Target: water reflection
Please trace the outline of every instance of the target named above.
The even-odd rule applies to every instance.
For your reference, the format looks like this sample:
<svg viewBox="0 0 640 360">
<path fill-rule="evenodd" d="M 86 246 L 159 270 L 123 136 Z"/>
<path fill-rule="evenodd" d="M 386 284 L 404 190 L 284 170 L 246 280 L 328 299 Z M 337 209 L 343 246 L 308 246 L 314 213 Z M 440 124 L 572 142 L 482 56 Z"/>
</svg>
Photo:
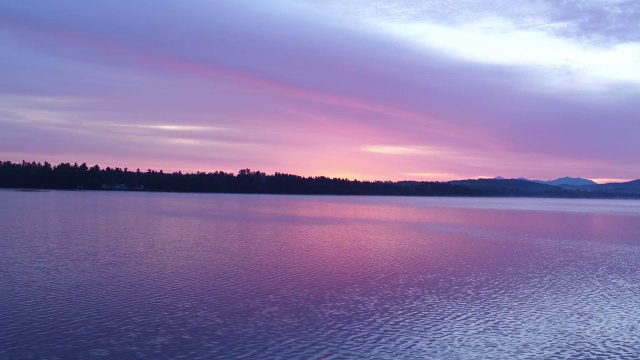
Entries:
<svg viewBox="0 0 640 360">
<path fill-rule="evenodd" d="M 257 196 L 79 192 L 23 193 L 2 191 L 0 274 L 3 287 L 0 312 L 0 357 L 19 358 L 61 357 L 156 358 L 160 357 L 293 358 L 355 357 L 380 358 L 560 358 L 637 357 L 640 341 L 638 334 L 640 202 L 560 200 Z"/>
</svg>

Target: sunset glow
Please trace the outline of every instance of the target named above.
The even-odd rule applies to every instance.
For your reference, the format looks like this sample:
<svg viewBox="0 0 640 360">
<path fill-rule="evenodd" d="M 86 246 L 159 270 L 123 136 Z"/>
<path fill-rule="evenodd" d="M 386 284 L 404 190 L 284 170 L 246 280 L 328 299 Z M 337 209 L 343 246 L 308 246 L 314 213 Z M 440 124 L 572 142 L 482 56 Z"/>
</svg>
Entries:
<svg viewBox="0 0 640 360">
<path fill-rule="evenodd" d="M 171 171 L 237 171 L 242 168 L 272 172 L 385 180 L 445 180 L 500 176 L 507 178 L 551 179 L 566 176 L 589 178 L 599 182 L 640 178 L 640 105 L 640 33 L 637 20 L 640 10 L 636 1 L 463 1 L 302 1 L 280 0 L 252 1 L 80 1 L 1 1 L 0 7 L 0 158 L 12 161 L 86 162 L 90 164 Z"/>
</svg>

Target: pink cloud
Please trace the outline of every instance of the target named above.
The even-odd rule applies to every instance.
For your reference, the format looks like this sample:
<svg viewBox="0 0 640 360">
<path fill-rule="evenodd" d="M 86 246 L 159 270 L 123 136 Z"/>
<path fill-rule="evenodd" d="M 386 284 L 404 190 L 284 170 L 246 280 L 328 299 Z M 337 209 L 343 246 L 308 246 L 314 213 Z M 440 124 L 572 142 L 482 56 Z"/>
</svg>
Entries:
<svg viewBox="0 0 640 360">
<path fill-rule="evenodd" d="M 634 154 L 640 150 L 634 135 L 638 132 L 636 99 L 637 89 L 614 89 L 615 95 L 551 93 L 526 84 L 532 75 L 521 69 L 467 63 L 436 52 L 421 52 L 375 33 L 302 17 L 301 13 L 280 11 L 265 4 L 248 7 L 244 3 L 207 5 L 192 3 L 181 6 L 100 2 L 74 7 L 74 1 L 64 0 L 68 11 L 17 4 L 7 5 L 0 22 L 8 31 L 7 49 L 18 55 L 0 72 L 13 73 L 10 83 L 0 84 L 4 113 L 1 155 L 21 154 L 88 157 L 105 160 L 147 163 L 172 169 L 193 168 L 233 170 L 243 167 L 314 175 L 350 174 L 354 177 L 387 179 L 424 178 L 424 173 L 459 177 L 490 176 L 549 178 L 563 176 L 634 178 L 638 162 Z M 228 132 L 184 131 L 179 133 L 161 130 L 161 126 L 231 128 Z M 63 106 L 41 100 L 49 96 L 83 98 Z M 125 129 L 103 128 L 105 124 L 147 125 Z M 366 151 L 367 149 L 414 149 L 410 151 Z M 20 59 L 25 59 L 31 68 L 20 70 Z M 27 103 L 16 99 L 17 93 L 31 98 Z M 47 118 L 61 121 L 58 125 L 46 124 Z M 8 133 L 22 141 L 10 140 Z"/>
</svg>

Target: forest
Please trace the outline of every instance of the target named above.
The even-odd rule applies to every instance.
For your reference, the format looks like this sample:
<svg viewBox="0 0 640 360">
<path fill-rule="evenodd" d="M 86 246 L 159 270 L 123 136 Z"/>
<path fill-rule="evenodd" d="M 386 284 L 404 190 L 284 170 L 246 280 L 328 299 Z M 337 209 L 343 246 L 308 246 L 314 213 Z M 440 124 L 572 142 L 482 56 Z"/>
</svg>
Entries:
<svg viewBox="0 0 640 360">
<path fill-rule="evenodd" d="M 445 182 L 413 181 L 363 181 L 323 176 L 307 177 L 277 172 L 268 176 L 265 172 L 240 169 L 237 174 L 220 171 L 187 173 L 177 172 L 167 173 L 160 170 L 132 171 L 127 168 L 100 168 L 97 164 L 89 168 L 86 163 L 79 164 L 61 163 L 55 166 L 47 162 L 28 162 L 14 163 L 4 160 L 0 165 L 0 188 L 31 189 L 142 191 L 159 192 L 236 193 L 285 194 L 332 195 L 381 195 L 404 196 L 469 196 L 494 197 L 596 198 L 621 198 L 640 199 L 640 180 L 623 183 L 576 187 L 553 186 L 520 179 L 488 179 L 460 180 Z"/>
<path fill-rule="evenodd" d="M 271 175 L 258 171 L 243 169 L 236 174 L 219 171 L 187 173 L 178 172 L 168 173 L 152 170 L 145 171 L 106 167 L 92 166 L 64 163 L 53 165 L 47 162 L 42 163 L 30 162 L 15 163 L 5 161 L 0 163 L 0 188 L 86 190 L 112 190 L 180 192 L 223 193 L 305 194 L 348 195 L 400 195 L 465 196 L 473 195 L 474 191 L 468 187 L 442 182 L 402 182 L 380 181 L 362 181 L 320 176 L 314 177 L 305 177 L 277 172 Z"/>
</svg>

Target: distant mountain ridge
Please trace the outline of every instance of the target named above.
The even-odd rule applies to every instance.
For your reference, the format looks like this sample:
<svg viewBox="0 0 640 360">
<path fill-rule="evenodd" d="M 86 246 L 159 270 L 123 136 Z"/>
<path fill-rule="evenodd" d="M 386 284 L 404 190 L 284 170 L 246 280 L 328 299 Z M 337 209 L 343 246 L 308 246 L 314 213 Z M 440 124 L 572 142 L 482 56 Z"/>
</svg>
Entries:
<svg viewBox="0 0 640 360">
<path fill-rule="evenodd" d="M 467 187 L 477 191 L 484 196 L 514 196 L 537 197 L 571 197 L 567 190 L 560 187 L 532 181 L 525 179 L 512 179 L 496 178 L 494 179 L 475 179 L 450 181 L 449 183 Z"/>
<path fill-rule="evenodd" d="M 598 185 L 592 188 L 607 193 L 630 194 L 640 194 L 640 179 L 621 183 L 611 183 Z"/>
<path fill-rule="evenodd" d="M 546 181 L 535 181 L 551 185 L 558 186 L 562 185 L 581 186 L 598 185 L 597 183 L 589 179 L 579 178 L 568 177 L 559 178 L 554 180 Z"/>
<path fill-rule="evenodd" d="M 525 178 L 511 179 L 506 179 L 499 176 L 492 179 L 460 180 L 451 181 L 450 183 L 470 188 L 475 190 L 484 195 L 495 196 L 515 196 L 538 197 L 565 197 L 569 198 L 573 197 L 602 198 L 636 198 L 640 197 L 640 179 L 627 182 L 615 183 L 599 184 L 589 179 L 579 178 L 565 177 L 547 181 L 537 180 L 530 180 Z"/>
<path fill-rule="evenodd" d="M 577 198 L 640 199 L 640 179 L 621 183 L 597 184 L 591 180 L 567 177 L 548 181 L 533 181 L 526 179 L 473 179 L 444 182 L 426 181 L 363 181 L 321 176 L 307 177 L 277 172 L 271 175 L 258 171 L 242 168 L 237 174 L 220 171 L 188 173 L 177 172 L 165 173 L 161 170 L 131 171 L 127 169 L 93 166 L 64 163 L 53 166 L 48 163 L 0 161 L 0 188 L 72 190 L 132 190 L 152 192 L 241 193 L 319 195 L 434 196 L 502 197 Z"/>
<path fill-rule="evenodd" d="M 553 180 L 543 181 L 545 180 L 532 180 L 525 178 L 521 177 L 516 180 L 528 181 L 543 184 L 557 186 L 561 186 L 565 185 L 572 186 L 584 186 L 599 185 L 592 180 L 583 178 L 564 177 Z M 503 180 L 506 178 L 500 177 L 502 176 L 498 176 L 492 179 L 497 180 Z"/>
</svg>

